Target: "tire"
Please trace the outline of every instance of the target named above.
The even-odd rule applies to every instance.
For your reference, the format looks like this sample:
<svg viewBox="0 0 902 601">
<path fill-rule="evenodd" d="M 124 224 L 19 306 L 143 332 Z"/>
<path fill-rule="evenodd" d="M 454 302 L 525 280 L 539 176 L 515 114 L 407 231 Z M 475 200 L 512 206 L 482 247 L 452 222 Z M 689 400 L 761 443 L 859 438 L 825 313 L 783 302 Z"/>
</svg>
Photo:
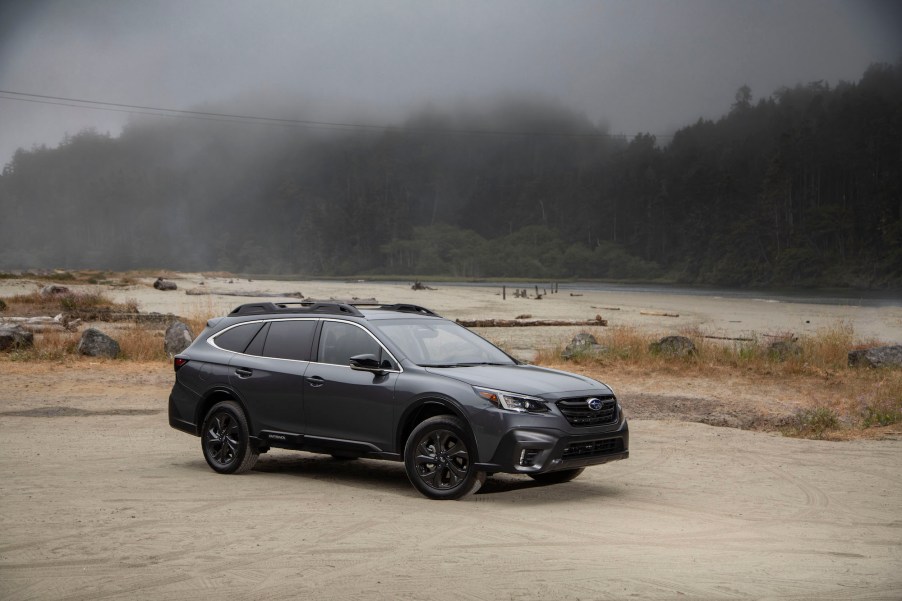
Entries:
<svg viewBox="0 0 902 601">
<path fill-rule="evenodd" d="M 538 482 L 545 484 L 556 484 L 568 482 L 576 478 L 583 472 L 585 468 L 577 468 L 573 469 L 563 470 L 537 474 L 529 474 L 529 476 Z"/>
<path fill-rule="evenodd" d="M 485 481 L 486 473 L 475 470 L 472 465 L 475 461 L 475 446 L 471 441 L 468 429 L 460 419 L 447 415 L 440 415 L 426 419 L 415 427 L 405 443 L 404 462 L 408 477 L 415 488 L 426 497 L 437 500 L 450 500 L 459 499 L 475 493 Z"/>
<path fill-rule="evenodd" d="M 225 474 L 239 474 L 249 471 L 255 464 L 259 455 L 258 450 L 251 445 L 249 439 L 249 428 L 243 409 L 235 401 L 223 401 L 213 406 L 205 416 L 201 438 L 203 454 L 208 464 L 214 471 Z"/>
</svg>

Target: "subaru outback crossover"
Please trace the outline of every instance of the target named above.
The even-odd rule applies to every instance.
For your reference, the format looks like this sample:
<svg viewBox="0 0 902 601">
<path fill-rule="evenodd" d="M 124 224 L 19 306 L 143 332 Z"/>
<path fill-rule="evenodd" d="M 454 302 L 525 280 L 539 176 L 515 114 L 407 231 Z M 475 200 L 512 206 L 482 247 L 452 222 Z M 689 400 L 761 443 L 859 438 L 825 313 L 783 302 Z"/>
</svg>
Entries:
<svg viewBox="0 0 902 601">
<path fill-rule="evenodd" d="M 260 455 L 273 447 L 329 454 L 341 459 L 369 458 L 402 461 L 412 485 L 431 499 L 456 499 L 475 492 L 490 473 L 522 473 L 547 484 L 570 481 L 586 467 L 628 457 L 628 425 L 617 400 L 608 386 L 580 375 L 523 364 L 471 331 L 424 308 L 406 304 L 364 306 L 330 302 L 243 304 L 224 317 L 209 320 L 204 331 L 183 353 L 174 356 L 175 380 L 168 407 L 170 426 L 200 437 L 203 454 L 211 469 L 229 475 L 251 470 Z"/>
</svg>

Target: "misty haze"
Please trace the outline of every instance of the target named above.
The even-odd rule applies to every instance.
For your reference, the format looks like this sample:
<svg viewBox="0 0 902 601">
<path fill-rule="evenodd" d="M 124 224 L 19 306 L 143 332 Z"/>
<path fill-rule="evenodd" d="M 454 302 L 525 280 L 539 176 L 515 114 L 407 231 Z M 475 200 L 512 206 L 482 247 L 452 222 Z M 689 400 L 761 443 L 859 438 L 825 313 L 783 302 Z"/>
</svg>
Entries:
<svg viewBox="0 0 902 601">
<path fill-rule="evenodd" d="M 264 274 L 636 279 L 729 285 L 899 286 L 902 280 L 900 139 L 902 72 L 892 4 L 883 2 L 699 3 L 636 2 L 441 4 L 381 4 L 268 3 L 260 10 L 250 3 L 179 4 L 15 2 L 5 5 L 0 63 L 0 149 L 11 153 L 0 180 L 0 269 L 57 268 L 220 270 Z"/>
<path fill-rule="evenodd" d="M 20 601 L 168 600 L 569 601 L 609 599 L 902 600 L 902 1 L 884 0 L 0 0 L 0 600 Z"/>
</svg>

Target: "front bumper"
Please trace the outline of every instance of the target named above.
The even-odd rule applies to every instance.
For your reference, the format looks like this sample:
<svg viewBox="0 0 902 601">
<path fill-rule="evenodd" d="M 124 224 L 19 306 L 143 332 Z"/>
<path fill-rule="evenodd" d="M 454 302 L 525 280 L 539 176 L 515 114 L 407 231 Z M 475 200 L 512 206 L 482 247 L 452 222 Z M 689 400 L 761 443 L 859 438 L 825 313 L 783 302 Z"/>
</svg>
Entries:
<svg viewBox="0 0 902 601">
<path fill-rule="evenodd" d="M 552 429 L 541 429 L 516 428 L 506 433 L 501 439 L 491 460 L 484 463 L 478 463 L 475 467 L 481 471 L 492 472 L 534 474 L 591 466 L 629 458 L 629 433 L 627 420 L 622 418 L 618 428 L 609 431 L 574 434 Z"/>
</svg>

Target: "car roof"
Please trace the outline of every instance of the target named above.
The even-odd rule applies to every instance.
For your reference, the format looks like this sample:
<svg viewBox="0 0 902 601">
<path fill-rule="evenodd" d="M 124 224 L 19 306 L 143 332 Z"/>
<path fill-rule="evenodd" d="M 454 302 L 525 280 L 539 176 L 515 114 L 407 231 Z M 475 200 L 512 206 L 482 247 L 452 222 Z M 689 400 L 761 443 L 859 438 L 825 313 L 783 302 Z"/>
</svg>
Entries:
<svg viewBox="0 0 902 601">
<path fill-rule="evenodd" d="M 270 302 L 248 303 L 240 305 L 229 313 L 229 317 L 237 317 L 252 316 L 259 317 L 269 315 L 335 315 L 368 319 L 381 319 L 393 317 L 407 317 L 416 316 L 436 318 L 441 317 L 433 311 L 418 305 L 402 303 L 388 304 L 359 302 L 323 301 L 308 300 L 299 302 Z"/>
</svg>

